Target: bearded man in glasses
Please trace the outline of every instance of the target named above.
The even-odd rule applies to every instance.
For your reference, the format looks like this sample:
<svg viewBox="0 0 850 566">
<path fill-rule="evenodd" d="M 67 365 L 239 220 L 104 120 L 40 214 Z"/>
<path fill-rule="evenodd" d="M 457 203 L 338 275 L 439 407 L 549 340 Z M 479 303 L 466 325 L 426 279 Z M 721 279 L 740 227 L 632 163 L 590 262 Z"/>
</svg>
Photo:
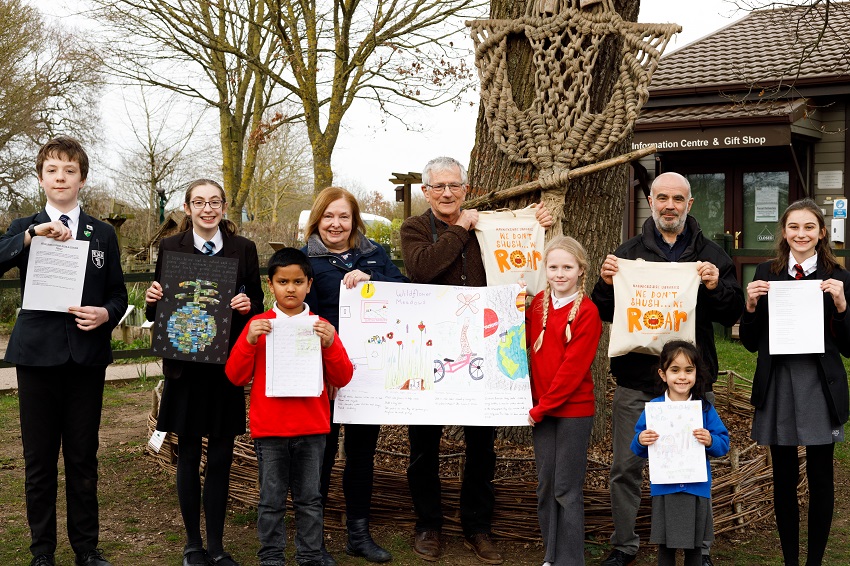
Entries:
<svg viewBox="0 0 850 566">
<path fill-rule="evenodd" d="M 415 283 L 461 286 L 487 286 L 487 281 L 479 244 L 473 232 L 479 213 L 473 209 L 460 209 L 468 190 L 467 170 L 458 160 L 448 157 L 437 157 L 426 164 L 422 174 L 422 191 L 431 208 L 421 215 L 406 219 L 400 230 L 402 252 L 408 277 Z M 464 426 L 466 449 L 460 504 L 461 521 L 466 547 L 473 551 L 481 562 L 500 565 L 504 560 L 490 537 L 495 498 L 493 483 L 496 458 L 494 447 L 495 428 L 490 426 Z M 440 558 L 443 520 L 439 474 L 439 451 L 442 425 L 410 425 L 409 429 L 410 463 L 407 472 L 410 491 L 417 517 L 413 550 L 424 560 L 435 561 Z M 553 222 L 551 213 L 540 204 L 536 209 L 536 217 L 542 226 L 549 227 Z"/>
</svg>

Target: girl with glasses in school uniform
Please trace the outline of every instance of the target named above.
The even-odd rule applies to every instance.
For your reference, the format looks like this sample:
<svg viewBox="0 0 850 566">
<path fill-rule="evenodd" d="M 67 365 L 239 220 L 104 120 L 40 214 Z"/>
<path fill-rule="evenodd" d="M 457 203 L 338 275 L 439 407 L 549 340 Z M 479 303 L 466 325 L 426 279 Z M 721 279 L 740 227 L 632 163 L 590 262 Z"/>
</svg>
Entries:
<svg viewBox="0 0 850 566">
<path fill-rule="evenodd" d="M 245 433 L 246 412 L 243 388 L 233 385 L 226 377 L 223 365 L 168 359 L 163 359 L 163 372 L 166 379 L 158 415 L 157 430 L 176 433 L 178 437 L 177 493 L 187 538 L 183 553 L 183 566 L 207 565 L 238 566 L 236 562 L 223 548 L 223 533 L 235 436 Z M 263 292 L 260 281 L 257 250 L 254 242 L 236 235 L 236 224 L 224 218 L 226 207 L 225 192 L 219 183 L 208 179 L 199 179 L 190 183 L 185 194 L 184 208 L 185 216 L 176 235 L 163 239 L 160 243 L 154 280 L 146 293 L 146 318 L 154 321 L 157 302 L 164 297 L 160 283 L 163 255 L 167 251 L 235 258 L 239 261 L 235 294 L 230 303 L 232 309 L 230 349 L 252 316 L 263 311 Z M 203 436 L 208 438 L 203 495 L 199 475 Z M 206 521 L 207 545 L 205 549 L 201 536 L 200 515 L 202 503 Z"/>
</svg>

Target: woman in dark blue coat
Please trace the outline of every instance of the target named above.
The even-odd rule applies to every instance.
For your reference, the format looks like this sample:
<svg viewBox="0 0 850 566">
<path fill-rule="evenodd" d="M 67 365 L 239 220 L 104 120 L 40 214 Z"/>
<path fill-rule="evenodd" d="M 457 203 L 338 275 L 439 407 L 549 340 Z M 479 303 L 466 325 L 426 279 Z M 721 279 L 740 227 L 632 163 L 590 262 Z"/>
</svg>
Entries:
<svg viewBox="0 0 850 566">
<path fill-rule="evenodd" d="M 379 244 L 364 237 L 365 228 L 356 198 L 347 190 L 339 187 L 328 187 L 319 193 L 312 208 L 305 232 L 307 244 L 302 250 L 308 255 L 313 269 L 313 282 L 306 301 L 312 311 L 339 328 L 339 299 L 340 281 L 349 289 L 364 281 L 381 281 L 408 282 Z M 369 517 L 373 485 L 374 458 L 380 425 L 346 424 L 344 440 L 346 459 L 343 475 L 343 491 L 345 496 L 348 534 L 346 553 L 353 556 L 361 556 L 372 562 L 386 562 L 392 559 L 391 554 L 374 542 L 369 531 Z M 321 488 L 324 505 L 327 501 L 331 471 L 338 448 L 339 425 L 332 422 L 326 445 L 322 469 Z M 325 566 L 337 564 L 323 544 L 322 549 Z M 336 396 L 335 388 L 328 391 L 332 400 Z"/>
</svg>

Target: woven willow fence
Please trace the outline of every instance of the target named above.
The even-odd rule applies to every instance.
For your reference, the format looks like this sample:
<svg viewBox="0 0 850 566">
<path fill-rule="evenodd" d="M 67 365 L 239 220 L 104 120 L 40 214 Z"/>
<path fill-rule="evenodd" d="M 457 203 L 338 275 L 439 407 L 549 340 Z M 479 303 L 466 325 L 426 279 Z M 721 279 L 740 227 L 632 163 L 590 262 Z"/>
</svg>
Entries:
<svg viewBox="0 0 850 566">
<path fill-rule="evenodd" d="M 726 457 L 712 460 L 712 497 L 715 534 L 746 528 L 773 517 L 773 497 L 771 467 L 767 450 L 752 443 L 747 434 L 733 433 L 730 453 Z M 536 510 L 536 481 L 532 449 L 528 447 L 525 455 L 499 456 L 495 481 L 496 501 L 493 531 L 498 537 L 521 541 L 540 541 Z M 371 522 L 411 530 L 416 521 L 404 471 L 408 455 L 398 450 L 381 450 L 380 443 L 377 459 L 386 465 L 376 466 Z M 609 492 L 607 488 L 610 453 L 589 459 L 585 498 L 586 536 L 600 539 L 608 536 L 612 530 Z M 258 501 L 257 466 L 253 445 L 246 435 L 237 439 L 231 476 L 230 497 L 238 504 L 255 507 Z M 752 383 L 733 372 L 722 372 L 715 388 L 717 409 L 723 420 L 741 422 L 748 431 L 752 409 L 748 401 Z M 442 454 L 441 471 L 443 505 L 446 516 L 444 533 L 460 535 L 459 503 L 464 454 Z M 334 468 L 325 524 L 329 528 L 344 528 L 344 501 L 341 486 L 341 457 Z M 169 432 L 158 454 L 148 450 L 159 466 L 175 474 L 177 437 Z M 641 537 L 648 537 L 650 525 L 650 500 L 646 481 L 636 529 Z M 804 471 L 805 459 L 802 450 L 799 454 L 801 474 L 798 495 L 802 498 L 807 495 L 808 487 Z M 149 433 L 154 431 L 158 407 L 158 387 L 148 421 Z M 517 475 L 516 469 L 526 470 Z M 512 454 L 524 451 L 513 449 Z"/>
</svg>

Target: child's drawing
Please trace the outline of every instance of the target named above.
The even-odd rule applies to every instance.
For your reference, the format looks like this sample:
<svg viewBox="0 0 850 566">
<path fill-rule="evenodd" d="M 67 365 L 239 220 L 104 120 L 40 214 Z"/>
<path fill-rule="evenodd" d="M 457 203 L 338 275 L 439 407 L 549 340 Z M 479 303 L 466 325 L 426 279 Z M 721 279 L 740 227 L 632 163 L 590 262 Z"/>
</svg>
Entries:
<svg viewBox="0 0 850 566">
<path fill-rule="evenodd" d="M 359 288 L 341 290 L 339 306 L 361 314 L 358 318 L 341 317 L 339 333 L 351 359 L 357 362 L 353 382 L 342 391 L 336 405 L 340 422 L 497 424 L 486 419 L 490 412 L 506 424 L 521 424 L 530 405 L 530 391 L 524 345 L 524 315 L 518 310 L 516 296 L 521 292 L 517 285 L 489 288 L 475 288 L 372 282 L 369 298 L 365 297 Z M 487 401 L 493 379 L 505 382 L 517 381 L 516 387 L 496 386 L 511 402 Z M 517 351 L 523 360 L 512 363 Z M 421 410 L 422 404 L 433 406 L 427 411 Z"/>
<path fill-rule="evenodd" d="M 685 401 L 681 402 L 651 402 L 646 404 L 646 418 L 647 428 L 656 431 L 659 435 L 658 441 L 649 447 L 649 462 L 650 478 L 653 483 L 661 484 L 702 481 L 707 478 L 705 459 L 705 448 L 693 437 L 693 429 L 702 428 L 702 403 L 698 401 Z"/>
</svg>

